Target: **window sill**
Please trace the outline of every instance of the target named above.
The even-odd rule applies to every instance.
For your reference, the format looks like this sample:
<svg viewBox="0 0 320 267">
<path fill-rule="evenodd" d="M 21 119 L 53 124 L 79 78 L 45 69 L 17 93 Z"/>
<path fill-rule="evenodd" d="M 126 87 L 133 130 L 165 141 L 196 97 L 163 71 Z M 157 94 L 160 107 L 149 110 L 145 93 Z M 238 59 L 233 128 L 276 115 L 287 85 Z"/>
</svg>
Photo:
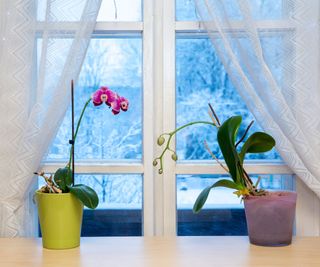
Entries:
<svg viewBox="0 0 320 267">
<path fill-rule="evenodd" d="M 107 266 L 173 266 L 177 267 L 200 266 L 205 266 L 209 263 L 214 264 L 221 267 L 226 266 L 283 266 L 319 266 L 320 262 L 320 254 L 318 253 L 320 245 L 320 237 L 295 237 L 291 246 L 274 248 L 254 246 L 249 244 L 247 237 L 133 237 L 104 237 L 102 238 L 82 238 L 81 245 L 79 248 L 64 250 L 50 250 L 42 249 L 41 239 L 11 238 L 0 238 L 0 266 L 12 267 L 17 266 L 81 266 L 83 267 L 100 265 Z"/>
</svg>

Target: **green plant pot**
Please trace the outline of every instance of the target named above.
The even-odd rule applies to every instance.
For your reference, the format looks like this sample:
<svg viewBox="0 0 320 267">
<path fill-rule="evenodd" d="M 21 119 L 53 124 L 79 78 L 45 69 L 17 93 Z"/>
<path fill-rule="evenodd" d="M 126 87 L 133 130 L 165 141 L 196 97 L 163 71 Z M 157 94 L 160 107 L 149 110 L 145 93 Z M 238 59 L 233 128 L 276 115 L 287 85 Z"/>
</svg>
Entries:
<svg viewBox="0 0 320 267">
<path fill-rule="evenodd" d="M 83 204 L 75 197 L 71 193 L 53 194 L 43 193 L 37 190 L 36 195 L 36 200 L 38 207 L 38 211 L 42 236 L 42 243 L 44 248 L 51 249 L 65 249 L 77 247 L 80 245 L 80 239 L 83 210 Z"/>
</svg>

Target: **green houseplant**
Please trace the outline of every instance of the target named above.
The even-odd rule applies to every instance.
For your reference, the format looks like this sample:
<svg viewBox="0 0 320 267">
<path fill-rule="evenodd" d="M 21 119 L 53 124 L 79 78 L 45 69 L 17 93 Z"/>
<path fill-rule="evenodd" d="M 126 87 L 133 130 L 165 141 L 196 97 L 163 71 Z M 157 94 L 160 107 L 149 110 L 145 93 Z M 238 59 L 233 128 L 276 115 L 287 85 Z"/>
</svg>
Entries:
<svg viewBox="0 0 320 267">
<path fill-rule="evenodd" d="M 224 187 L 233 189 L 236 195 L 244 200 L 249 235 L 251 243 L 262 245 L 286 245 L 291 243 L 292 231 L 296 199 L 296 194 L 293 192 L 269 192 L 259 187 L 259 180 L 254 184 L 244 167 L 244 158 L 247 153 L 262 153 L 271 150 L 275 145 L 275 141 L 273 137 L 266 133 L 262 132 L 256 132 L 245 138 L 254 121 L 248 125 L 243 135 L 239 138 L 238 133 L 242 120 L 242 116 L 233 116 L 229 118 L 221 124 L 219 119 L 211 105 L 209 103 L 209 114 L 211 118 L 212 122 L 202 121 L 191 122 L 178 128 L 171 132 L 160 135 L 157 141 L 159 146 L 165 145 L 162 153 L 153 162 L 154 166 L 160 165 L 158 170 L 159 174 L 163 174 L 163 157 L 168 152 L 172 153 L 172 159 L 176 161 L 177 157 L 176 153 L 170 147 L 171 140 L 175 134 L 185 128 L 195 124 L 208 124 L 217 128 L 217 140 L 221 151 L 225 161 L 225 166 L 220 162 L 205 143 L 207 149 L 211 155 L 221 166 L 230 175 L 231 179 L 223 179 L 219 180 L 207 188 L 204 188 L 195 201 L 193 208 L 194 213 L 199 213 L 206 201 L 211 190 L 217 187 Z M 282 217 L 279 220 L 279 225 L 275 225 L 275 216 L 279 217 L 279 213 Z M 280 204 L 280 207 L 273 207 Z"/>
<path fill-rule="evenodd" d="M 83 116 L 88 105 L 92 103 L 95 107 L 104 103 L 111 108 L 113 114 L 115 115 L 121 111 L 127 111 L 129 104 L 128 100 L 109 89 L 108 87 L 102 86 L 87 100 L 83 107 L 77 124 L 75 133 L 73 133 L 72 138 L 69 142 L 71 144 L 69 160 L 65 167 L 58 169 L 54 174 L 49 176 L 43 171 L 35 172 L 35 174 L 44 178 L 45 184 L 42 188 L 36 191 L 35 198 L 38 208 L 40 224 L 43 240 L 43 247 L 51 249 L 61 249 L 77 247 L 80 243 L 80 236 L 83 210 L 83 206 L 93 209 L 97 207 L 99 201 L 97 193 L 93 189 L 86 185 L 82 184 L 74 184 L 74 146 Z M 73 81 L 72 83 L 72 105 L 73 107 Z"/>
</svg>

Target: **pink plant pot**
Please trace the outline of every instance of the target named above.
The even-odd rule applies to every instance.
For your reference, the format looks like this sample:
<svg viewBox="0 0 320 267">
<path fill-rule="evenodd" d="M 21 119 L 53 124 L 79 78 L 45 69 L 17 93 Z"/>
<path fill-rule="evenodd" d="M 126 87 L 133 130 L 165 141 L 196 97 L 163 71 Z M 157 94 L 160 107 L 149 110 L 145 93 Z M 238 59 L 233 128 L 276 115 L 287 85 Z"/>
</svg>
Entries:
<svg viewBox="0 0 320 267">
<path fill-rule="evenodd" d="M 265 196 L 249 196 L 244 199 L 244 204 L 250 243 L 263 246 L 285 246 L 291 244 L 293 227 L 295 216 L 295 212 L 297 196 L 296 192 L 284 191 L 279 191 L 275 192 L 270 192 Z"/>
</svg>

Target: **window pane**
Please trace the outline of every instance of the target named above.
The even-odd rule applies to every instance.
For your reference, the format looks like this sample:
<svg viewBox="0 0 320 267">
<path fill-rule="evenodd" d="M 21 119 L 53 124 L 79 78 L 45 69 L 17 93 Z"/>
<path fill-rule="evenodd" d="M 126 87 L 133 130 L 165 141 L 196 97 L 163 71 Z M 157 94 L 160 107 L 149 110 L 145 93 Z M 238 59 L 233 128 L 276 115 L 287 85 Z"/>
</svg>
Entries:
<svg viewBox="0 0 320 267">
<path fill-rule="evenodd" d="M 197 13 L 196 8 L 194 1 L 195 0 L 176 0 L 176 20 L 181 21 L 191 21 L 198 20 L 200 19 Z"/>
<path fill-rule="evenodd" d="M 208 38 L 177 38 L 176 43 L 176 97 L 177 127 L 192 121 L 199 120 L 212 121 L 207 113 L 209 101 L 212 104 L 219 118 L 223 122 L 228 118 L 235 115 L 243 115 L 243 121 L 242 126 L 239 131 L 239 137 L 243 134 L 246 128 L 254 118 L 238 94 L 216 53 L 211 42 Z M 217 143 L 216 130 L 213 126 L 195 125 L 187 129 L 183 130 L 177 134 L 177 152 L 179 160 L 211 159 L 210 154 L 205 150 L 203 142 L 206 140 L 210 148 L 218 158 L 223 158 Z M 245 157 L 252 159 L 281 159 L 274 149 L 270 152 L 262 154 L 250 154 Z M 249 134 L 255 131 L 261 130 L 256 122 L 250 130 Z"/>
<path fill-rule="evenodd" d="M 82 236 L 138 236 L 142 235 L 142 175 L 129 174 L 113 175 L 104 174 L 102 175 L 75 175 L 75 184 L 85 184 L 95 189 L 99 197 L 99 204 L 97 209 L 93 210 L 86 208 L 84 209 L 82 229 Z M 39 187 L 41 187 L 44 183 L 41 177 L 39 179 Z"/>
<path fill-rule="evenodd" d="M 142 5 L 141 0 L 102 0 L 100 8 L 97 19 L 97 21 L 141 21 L 142 15 Z M 50 21 L 81 21 L 81 16 L 85 7 L 87 0 L 83 0 L 67 1 L 68 3 L 64 0 L 58 0 L 54 1 L 50 1 Z M 44 21 L 46 16 L 47 0 L 37 0 L 37 17 L 38 21 Z"/>
<path fill-rule="evenodd" d="M 99 204 L 97 209 L 142 209 L 142 175 L 126 174 L 115 174 L 111 175 L 105 174 L 107 175 L 76 175 L 75 180 L 75 184 L 85 184 L 93 188 L 97 193 L 99 197 Z"/>
<path fill-rule="evenodd" d="M 98 16 L 97 21 L 141 21 L 142 19 L 142 5 L 141 0 L 103 0 L 101 4 L 101 7 Z"/>
<path fill-rule="evenodd" d="M 142 70 L 142 44 L 140 38 L 103 38 L 99 39 L 92 39 L 87 54 L 79 79 L 78 85 L 75 91 L 75 110 L 76 116 L 75 121 L 77 122 L 84 104 L 94 91 L 101 85 L 105 85 L 128 99 L 130 103 L 128 112 L 121 112 L 116 116 L 112 114 L 110 109 L 105 105 L 94 107 L 91 103 L 86 111 L 82 121 L 75 145 L 75 158 L 78 160 L 106 160 L 123 159 L 140 160 L 142 157 L 142 136 L 141 125 L 142 103 L 141 68 Z M 68 141 L 71 136 L 71 116 L 69 110 L 66 114 L 56 137 L 49 150 L 47 160 L 68 160 L 69 148 Z"/>
<path fill-rule="evenodd" d="M 245 215 L 243 205 L 238 197 L 232 193 L 235 190 L 224 188 L 215 188 L 210 193 L 207 201 L 202 211 L 198 214 L 193 214 L 192 209 L 194 202 L 201 191 L 206 187 L 211 185 L 221 178 L 227 178 L 230 176 L 224 175 L 177 175 L 177 206 L 178 228 L 178 235 L 247 235 Z M 253 182 L 257 182 L 258 176 L 262 177 L 261 178 L 260 186 L 268 190 L 294 190 L 294 178 L 290 175 L 269 174 L 271 175 L 251 175 Z"/>
<path fill-rule="evenodd" d="M 50 0 L 49 2 L 50 8 L 50 13 L 48 18 L 48 21 L 62 22 L 63 21 L 80 21 L 85 7 L 86 7 L 86 4 L 87 0 L 77 0 L 73 1 L 57 0 L 54 1 Z M 48 0 L 37 0 L 37 17 L 38 21 L 42 21 L 46 20 L 46 15 Z"/>
<path fill-rule="evenodd" d="M 262 20 L 283 19 L 287 18 L 289 14 L 292 7 L 288 2 L 288 0 L 254 0 L 250 2 L 251 14 L 255 20 Z M 176 0 L 176 20 L 183 21 L 190 21 L 199 20 L 199 16 L 196 11 L 195 0 Z M 224 9 L 221 4 L 217 5 L 218 9 L 214 11 L 218 14 L 223 14 L 234 20 L 241 20 L 243 19 L 238 2 L 238 0 L 224 0 L 223 3 Z"/>
<path fill-rule="evenodd" d="M 96 210 L 92 210 L 85 208 L 83 217 L 82 236 L 142 236 L 142 175 L 136 175 L 122 174 L 120 175 L 77 175 L 76 179 L 76 183 L 84 183 L 95 189 L 99 197 L 99 204 Z"/>
</svg>

